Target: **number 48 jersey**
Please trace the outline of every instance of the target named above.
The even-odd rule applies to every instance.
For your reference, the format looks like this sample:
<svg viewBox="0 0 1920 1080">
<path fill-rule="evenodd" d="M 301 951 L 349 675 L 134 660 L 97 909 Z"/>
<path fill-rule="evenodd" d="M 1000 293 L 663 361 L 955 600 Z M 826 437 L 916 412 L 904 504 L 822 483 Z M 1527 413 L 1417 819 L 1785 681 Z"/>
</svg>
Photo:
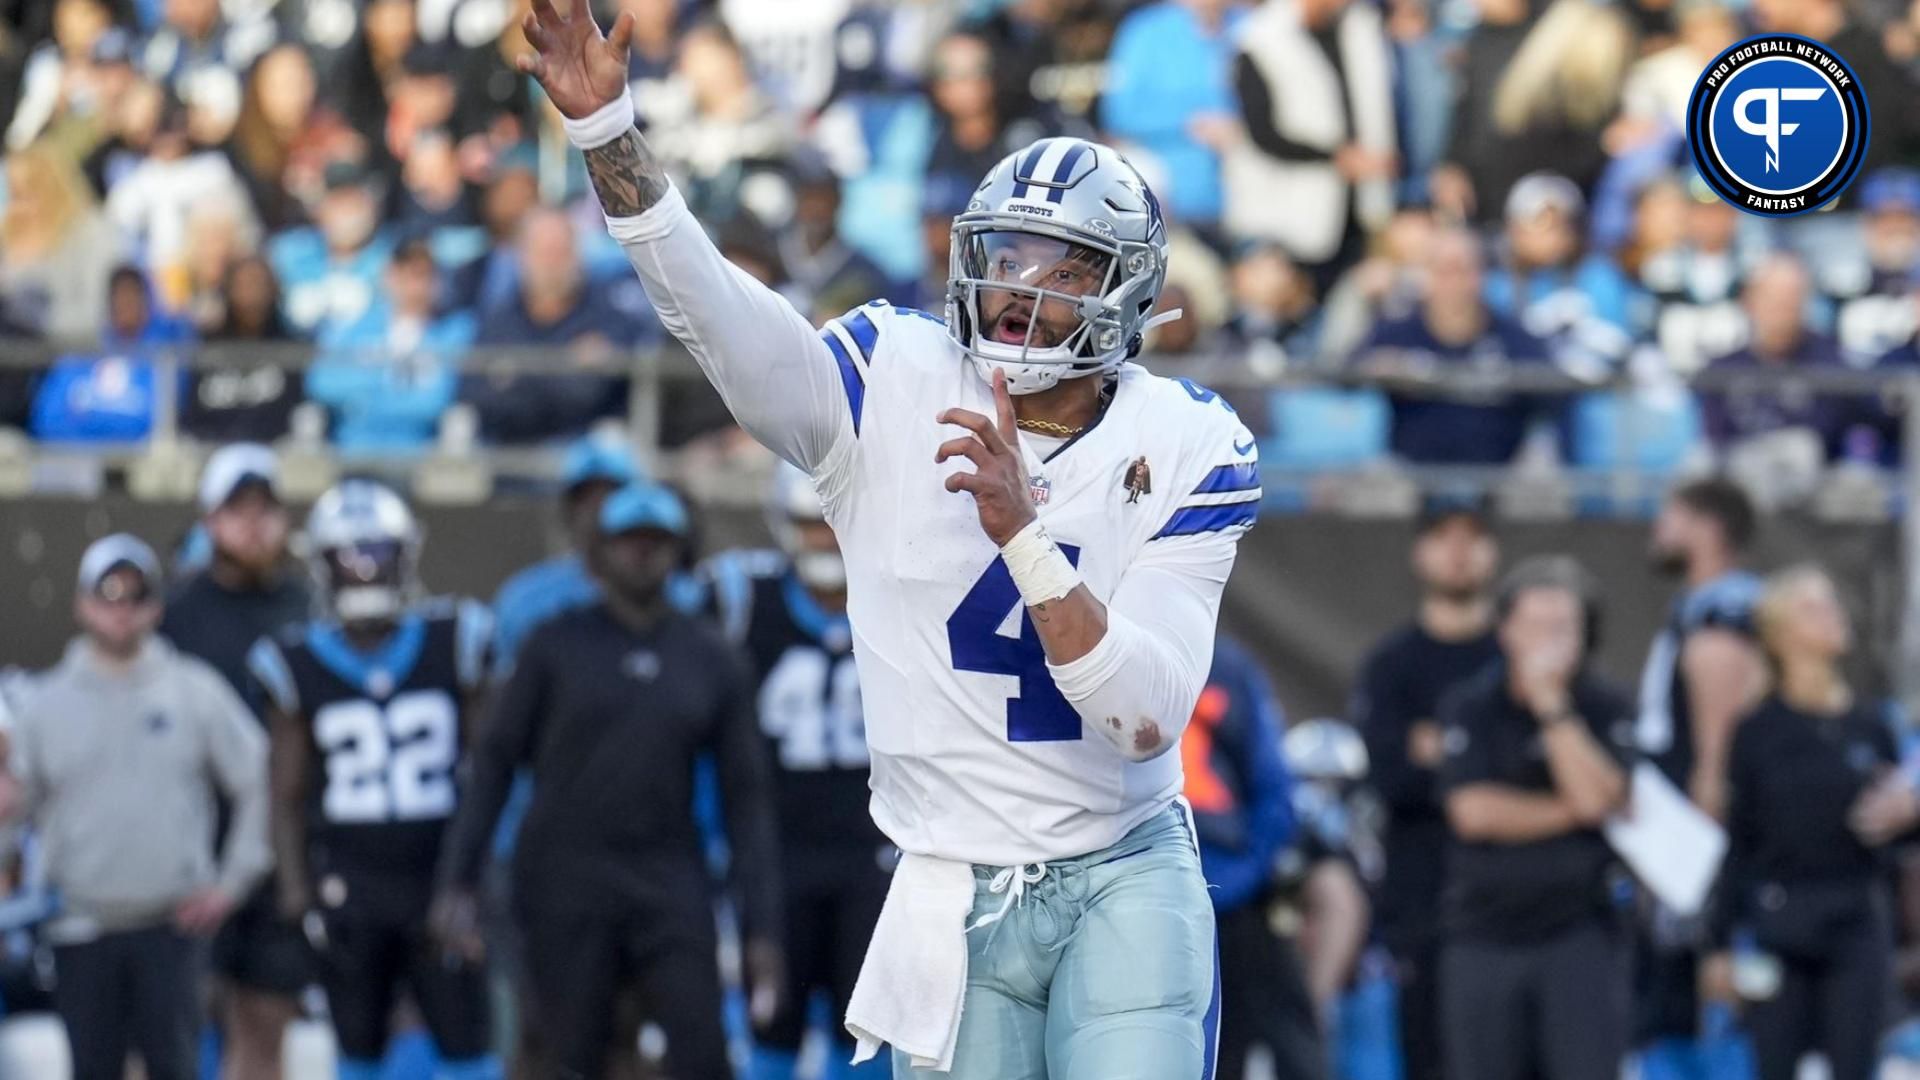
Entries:
<svg viewBox="0 0 1920 1080">
<path fill-rule="evenodd" d="M 315 880 L 336 874 L 349 884 L 362 880 L 431 882 L 442 834 L 457 804 L 456 769 L 461 755 L 464 704 L 485 677 L 492 621 L 483 605 L 436 599 L 414 606 L 380 648 L 365 654 L 351 646 L 337 622 L 319 619 L 258 643 L 248 659 L 249 672 L 264 700 L 303 722 L 310 739 L 307 820 Z"/>
<path fill-rule="evenodd" d="M 936 465 L 937 446 L 966 432 L 934 418 L 953 406 L 995 415 L 990 388 L 932 315 L 875 303 L 830 322 L 822 335 L 843 382 L 843 418 L 812 472 L 849 567 L 850 616 L 872 761 L 872 814 L 883 831 L 905 851 L 989 865 L 1007 865 L 1075 856 L 1110 845 L 1175 798 L 1183 783 L 1177 750 L 1136 762 L 1096 732 L 1055 685 L 1036 630 L 997 547 L 983 532 L 972 497 L 944 489 L 948 475 L 975 467 L 963 457 Z M 1118 371 L 1110 403 L 1096 424 L 1066 444 L 1020 437 L 1037 513 L 1097 600 L 1128 615 L 1183 654 L 1179 668 L 1204 681 L 1219 602 L 1239 537 L 1254 521 L 1260 494 L 1254 439 L 1222 399 L 1192 382 L 1158 377 L 1129 363 Z"/>
<path fill-rule="evenodd" d="M 777 766 L 774 776 L 781 843 L 785 849 L 850 849 L 869 862 L 886 841 L 874 827 L 868 811 L 869 767 L 860 690 L 847 619 L 824 610 L 792 571 L 786 556 L 775 551 L 740 551 L 720 554 L 706 564 L 705 573 L 712 583 L 714 607 L 726 636 L 743 647 L 759 681 L 756 701 L 759 722 Z"/>
</svg>

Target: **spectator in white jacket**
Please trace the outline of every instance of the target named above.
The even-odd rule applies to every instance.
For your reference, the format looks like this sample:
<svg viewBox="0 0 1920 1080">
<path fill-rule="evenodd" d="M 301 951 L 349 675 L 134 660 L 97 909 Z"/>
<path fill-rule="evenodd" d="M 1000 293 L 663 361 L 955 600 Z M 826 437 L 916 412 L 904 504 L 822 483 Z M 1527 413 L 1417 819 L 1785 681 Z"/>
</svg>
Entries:
<svg viewBox="0 0 1920 1080">
<path fill-rule="evenodd" d="M 47 929 L 55 950 L 56 1000 L 71 1045 L 74 1080 L 121 1080 L 129 1050 L 139 1051 L 150 1080 L 185 1080 L 196 1075 L 196 940 L 211 934 L 269 868 L 265 738 L 253 716 L 225 680 L 206 663 L 179 653 L 154 633 L 162 609 L 160 561 L 148 545 L 124 533 L 96 541 L 81 558 L 75 611 L 82 630 L 58 666 L 36 681 L 17 706 L 3 802 L 14 814 L 31 819 L 44 845 L 47 876 L 62 905 Z M 220 852 L 213 849 L 217 795 L 231 803 L 232 817 Z"/>
<path fill-rule="evenodd" d="M 1249 141 L 1225 154 L 1224 178 L 1227 192 L 1224 225 L 1233 237 L 1276 243 L 1312 274 L 1322 295 L 1342 270 L 1363 255 L 1366 235 L 1385 226 L 1394 208 L 1394 182 L 1399 170 L 1390 50 L 1382 20 L 1373 5 L 1342 0 L 1270 0 L 1243 23 L 1234 79 Z"/>
</svg>

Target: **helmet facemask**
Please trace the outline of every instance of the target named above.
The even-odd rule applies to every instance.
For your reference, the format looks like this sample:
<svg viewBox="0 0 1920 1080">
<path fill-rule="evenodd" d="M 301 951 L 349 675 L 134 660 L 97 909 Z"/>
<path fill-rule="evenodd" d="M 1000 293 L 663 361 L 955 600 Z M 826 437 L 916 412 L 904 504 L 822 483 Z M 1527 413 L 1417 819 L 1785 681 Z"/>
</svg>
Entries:
<svg viewBox="0 0 1920 1080">
<path fill-rule="evenodd" d="M 318 553 L 317 564 L 325 594 L 329 597 L 333 616 L 345 624 L 387 622 L 397 619 L 413 599 L 414 553 L 411 545 L 400 539 L 369 539 L 326 549 Z"/>
<path fill-rule="evenodd" d="M 993 369 L 1005 370 L 1010 393 L 1021 394 L 1047 389 L 1061 380 L 1114 369 L 1138 347 L 1125 331 L 1130 305 L 1151 304 L 1156 269 L 1150 252 L 1081 230 L 1060 226 L 1043 226 L 1019 214 L 967 214 L 955 220 L 948 292 L 949 330 L 989 378 Z"/>
</svg>

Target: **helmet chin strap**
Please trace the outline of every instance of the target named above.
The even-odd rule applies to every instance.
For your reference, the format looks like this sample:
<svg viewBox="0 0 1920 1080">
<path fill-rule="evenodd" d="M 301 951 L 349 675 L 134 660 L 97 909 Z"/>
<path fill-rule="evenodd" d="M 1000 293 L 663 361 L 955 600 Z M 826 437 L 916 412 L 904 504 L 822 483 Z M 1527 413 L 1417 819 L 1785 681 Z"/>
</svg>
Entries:
<svg viewBox="0 0 1920 1080">
<path fill-rule="evenodd" d="M 1069 373 L 1063 370 L 1067 365 L 1053 364 L 1020 363 L 1016 361 L 999 360 L 974 355 L 970 357 L 983 380 L 991 384 L 994 370 L 1003 371 L 1007 377 L 1007 390 L 1010 395 L 1017 397 L 1050 389 Z"/>
<path fill-rule="evenodd" d="M 1183 317 L 1184 308 L 1176 308 L 1150 317 L 1141 327 L 1141 335 L 1155 328 L 1178 320 Z"/>
</svg>

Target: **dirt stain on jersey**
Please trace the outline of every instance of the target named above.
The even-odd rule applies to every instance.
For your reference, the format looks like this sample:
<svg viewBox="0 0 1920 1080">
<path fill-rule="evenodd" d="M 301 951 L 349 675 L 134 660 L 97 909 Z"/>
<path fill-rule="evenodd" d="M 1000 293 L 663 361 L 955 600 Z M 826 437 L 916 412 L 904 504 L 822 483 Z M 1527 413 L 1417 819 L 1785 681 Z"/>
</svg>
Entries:
<svg viewBox="0 0 1920 1080">
<path fill-rule="evenodd" d="M 1145 722 L 1134 734 L 1133 743 L 1136 751 L 1143 754 L 1158 748 L 1162 742 L 1161 730 L 1156 722 L 1150 720 Z"/>
</svg>

